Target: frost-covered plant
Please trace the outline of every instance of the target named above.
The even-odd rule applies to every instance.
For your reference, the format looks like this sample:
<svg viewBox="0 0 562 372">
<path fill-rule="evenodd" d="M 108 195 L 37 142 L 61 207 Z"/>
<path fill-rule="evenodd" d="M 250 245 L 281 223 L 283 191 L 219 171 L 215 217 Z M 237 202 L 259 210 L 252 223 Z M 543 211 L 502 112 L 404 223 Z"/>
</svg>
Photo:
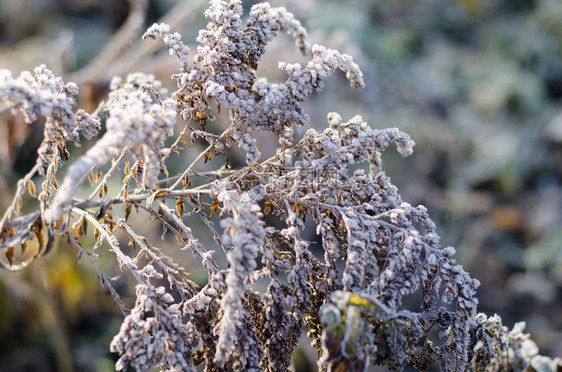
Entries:
<svg viewBox="0 0 562 372">
<path fill-rule="evenodd" d="M 530 339 L 529 334 L 522 333 L 526 324 L 523 322 L 516 323 L 511 331 L 506 327 L 502 325 L 501 318 L 497 315 L 488 318 L 485 314 L 479 313 L 476 318 L 476 326 L 474 334 L 474 346 L 471 351 L 471 368 L 475 371 L 521 371 L 525 370 L 546 371 L 556 371 L 560 369 L 560 359 L 553 360 L 549 358 L 539 355 L 537 345 Z"/>
<path fill-rule="evenodd" d="M 23 72 L 20 76 L 14 79 L 9 70 L 0 70 L 0 110 L 10 109 L 12 113 L 22 112 L 26 122 L 31 123 L 37 120 L 39 115 L 45 118 L 43 142 L 38 150 L 39 159 L 38 163 L 44 168 L 55 158 L 55 151 L 66 157 L 65 146 L 67 142 L 78 143 L 80 130 L 87 139 L 94 136 L 100 128 L 99 120 L 92 117 L 83 110 L 73 111 L 76 102 L 75 98 L 78 92 L 78 86 L 71 82 L 65 84 L 60 77 L 56 77 L 53 73 L 43 65 L 35 69 L 33 74 L 27 71 Z"/>
<path fill-rule="evenodd" d="M 446 371 L 520 369 L 539 358 L 519 326 L 509 333 L 497 318 L 477 315 L 476 289 L 479 283 L 454 262 L 454 248 L 440 246 L 438 233 L 425 208 L 404 202 L 382 167 L 381 153 L 394 142 L 401 156 L 411 155 L 414 143 L 408 135 L 395 128 L 373 130 L 358 115 L 346 121 L 334 112 L 328 115 L 328 127 L 320 133 L 310 128 L 301 139 L 295 139 L 294 126 L 306 124 L 308 118 L 299 103 L 324 87 L 324 80 L 340 68 L 355 89 L 364 87 L 361 71 L 350 56 L 318 45 L 309 46 L 303 26 L 283 8 L 273 8 L 266 3 L 255 5 L 244 22 L 240 0 L 214 0 L 205 14 L 211 22 L 197 37 L 200 45 L 192 59 L 180 36 L 163 23 L 151 26 L 143 37 L 160 38 L 180 61 L 179 72 L 172 76 L 178 88 L 169 95 L 153 76 L 138 73 L 112 80 L 109 96 L 91 116 L 82 111 L 73 112 L 77 86 L 55 77 L 43 66 L 14 80 L 7 71 L 0 72 L 0 107 L 23 112 L 28 122 L 45 116 L 45 138 L 36 167 L 19 182 L 13 202 L 0 221 L 1 262 L 6 269 L 16 270 L 50 251 L 57 236 L 65 240 L 93 265 L 126 316 L 109 348 L 120 355 L 116 368 L 122 371 L 130 365 L 141 371 L 157 366 L 165 370 L 195 371 L 202 364 L 206 371 L 287 371 L 304 326 L 317 350 L 321 371 L 364 370 L 373 363 L 399 371 L 409 364 L 423 370 L 435 365 Z M 307 65 L 279 63 L 289 77 L 278 85 L 256 76 L 256 69 L 268 42 L 282 32 L 293 36 L 301 53 L 313 55 Z M 137 225 L 142 217 L 155 221 L 176 238 L 185 254 L 192 254 L 206 270 L 206 282 L 199 285 Z M 127 309 L 109 278 L 96 263 L 97 252 L 105 242 L 121 268 L 137 282 L 135 307 Z M 78 142 L 78 131 L 89 137 L 97 132 L 100 121 L 105 123 L 105 133 L 68 168 L 60 186 L 55 179 L 67 155 L 67 144 Z M 274 157 L 263 159 L 251 133 L 262 130 L 277 135 L 280 145 Z M 167 162 L 172 152 L 187 157 L 202 139 L 209 145 L 179 171 Z M 226 148 L 236 144 L 245 151 L 246 166 L 231 170 Z M 195 215 L 206 225 L 216 244 L 201 241 L 190 225 Z M 41 203 L 38 212 L 23 213 L 24 190 Z M 217 106 L 228 109 L 230 116 L 226 129 L 218 127 Z M 203 173 L 199 163 L 218 162 L 216 154 L 227 160 L 222 167 Z M 118 191 L 107 186 L 121 167 L 125 173 Z M 88 176 L 94 187 L 89 196 L 79 197 L 80 186 Z M 43 176 L 42 192 L 36 197 L 33 176 Z M 91 249 L 84 244 L 89 229 L 96 243 Z M 184 128 L 171 139 L 178 122 Z M 422 300 L 412 305 L 414 296 Z"/>
</svg>

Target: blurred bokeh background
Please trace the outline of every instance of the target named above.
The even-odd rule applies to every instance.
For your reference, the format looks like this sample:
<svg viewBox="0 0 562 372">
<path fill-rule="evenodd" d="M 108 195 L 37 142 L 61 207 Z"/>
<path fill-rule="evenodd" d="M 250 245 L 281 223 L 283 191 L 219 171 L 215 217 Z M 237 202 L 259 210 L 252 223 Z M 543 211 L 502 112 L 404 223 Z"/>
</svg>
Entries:
<svg viewBox="0 0 562 372">
<path fill-rule="evenodd" d="M 323 128 L 328 111 L 338 111 L 344 119 L 360 113 L 373 127 L 397 127 L 410 134 L 416 143 L 414 155 L 404 160 L 389 150 L 383 157 L 387 171 L 408 203 L 426 205 L 442 237 L 442 244 L 456 246 L 458 260 L 472 276 L 481 280 L 479 310 L 488 314 L 499 313 L 510 328 L 517 321 L 524 321 L 543 354 L 562 357 L 562 6 L 561 0 L 274 0 L 273 5 L 284 5 L 306 25 L 311 40 L 353 55 L 364 71 L 367 88 L 361 92 L 353 92 L 342 73 L 328 81 L 325 91 L 304 104 L 314 127 Z M 183 42 L 194 47 L 197 30 L 205 26 L 205 0 L 149 0 L 146 17 L 135 17 L 135 7 L 122 0 L 0 0 L 0 68 L 11 70 L 14 75 L 43 63 L 67 80 L 74 80 L 81 86 L 81 106 L 91 111 L 106 92 L 109 77 L 138 70 L 155 74 L 167 84 L 179 65 L 166 51 L 156 52 L 156 45 L 139 39 L 146 27 L 163 17 L 183 34 Z M 78 263 L 74 251 L 60 243 L 55 252 L 18 273 L 0 272 L 0 369 L 4 371 L 112 371 L 115 358 L 107 351 L 110 340 L 117 331 L 122 317 L 110 296 L 101 287 L 94 270 L 85 262 Z M 0 113 L 0 211 L 7 207 L 17 180 L 32 167 L 39 137 L 19 120 Z M 277 61 L 306 61 L 306 57 L 298 56 L 288 37 L 280 37 L 269 46 L 258 72 L 278 82 L 285 78 L 277 69 Z M 111 270 L 111 258 L 100 257 L 101 265 Z M 246 11 L 254 1 L 244 1 Z"/>
</svg>

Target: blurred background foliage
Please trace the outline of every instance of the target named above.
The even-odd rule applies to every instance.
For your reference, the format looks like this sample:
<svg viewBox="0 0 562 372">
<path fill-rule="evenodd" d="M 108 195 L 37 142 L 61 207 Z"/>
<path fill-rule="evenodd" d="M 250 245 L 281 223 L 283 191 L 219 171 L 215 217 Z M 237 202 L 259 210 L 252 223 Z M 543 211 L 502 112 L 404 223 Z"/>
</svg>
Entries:
<svg viewBox="0 0 562 372">
<path fill-rule="evenodd" d="M 389 152 L 383 156 L 387 170 L 407 202 L 426 205 L 442 236 L 442 244 L 456 246 L 458 261 L 483 284 L 479 290 L 480 311 L 500 314 L 507 326 L 523 319 L 544 354 L 562 357 L 562 84 L 562 2 L 558 0 L 301 0 L 274 0 L 273 5 L 286 5 L 309 29 L 311 40 L 353 55 L 364 71 L 367 87 L 362 93 L 352 92 L 341 75 L 328 81 L 325 91 L 305 104 L 313 127 L 324 127 L 327 112 L 338 111 L 345 118 L 360 113 L 373 127 L 398 127 L 410 134 L 417 144 L 413 156 L 404 160 Z M 18 273 L 0 272 L 0 364 L 5 371 L 101 371 L 114 369 L 108 345 L 123 318 L 87 262 L 77 263 L 76 254 L 62 241 L 53 253 Z M 0 0 L 0 68 L 8 68 L 15 74 L 43 63 L 69 80 L 98 54 L 128 17 L 128 2 L 109 0 Z M 0 211 L 7 207 L 14 184 L 33 164 L 38 131 L 29 130 L 17 119 L 2 113 L 0 129 Z M 281 38 L 270 45 L 258 72 L 280 82 L 284 77 L 277 69 L 277 60 L 307 61 L 297 55 L 288 38 Z M 167 83 L 178 64 L 163 51 L 137 63 L 133 69 L 154 73 Z M 207 24 L 202 15 L 205 1 L 193 1 L 193 15 L 182 28 L 183 42 L 194 46 L 197 30 Z M 81 81 L 82 106 L 92 108 L 103 95 L 107 79 Z M 146 26 L 157 20 L 177 3 L 171 0 L 150 1 Z M 312 368 L 304 352 L 298 352 L 298 371 Z M 117 275 L 109 257 L 100 256 L 100 266 Z M 246 11 L 255 2 L 244 1 Z M 184 267 L 196 269 L 188 261 Z"/>
</svg>

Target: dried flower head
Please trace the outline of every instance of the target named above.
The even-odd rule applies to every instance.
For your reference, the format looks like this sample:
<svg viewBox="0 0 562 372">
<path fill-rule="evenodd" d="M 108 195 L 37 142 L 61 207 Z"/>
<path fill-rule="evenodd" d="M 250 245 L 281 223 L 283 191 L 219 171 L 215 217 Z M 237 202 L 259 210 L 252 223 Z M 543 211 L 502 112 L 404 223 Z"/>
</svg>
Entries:
<svg viewBox="0 0 562 372">
<path fill-rule="evenodd" d="M 157 92 L 147 85 L 143 85 L 135 90 L 129 80 L 123 87 L 114 82 L 114 88 L 107 106 L 106 132 L 101 139 L 70 167 L 62 185 L 45 214 L 45 221 L 50 224 L 59 219 L 70 210 L 73 197 L 85 177 L 96 167 L 102 166 L 125 149 L 129 149 L 135 158 L 143 162 L 142 184 L 147 187 L 152 187 L 156 181 L 162 167 L 161 158 L 168 152 L 163 148 L 165 139 L 172 134 L 177 115 L 176 110 L 177 102 L 172 98 L 160 100 Z"/>
<path fill-rule="evenodd" d="M 73 111 L 75 105 L 78 88 L 74 82 L 64 83 L 60 77 L 56 77 L 44 64 L 34 69 L 34 75 L 27 71 L 22 72 L 17 78 L 13 78 L 9 70 L 0 70 L 0 111 L 10 109 L 13 114 L 21 112 L 26 122 L 30 124 L 36 121 L 40 115 L 45 118 L 44 133 L 43 141 L 38 150 L 39 157 L 38 162 L 42 167 L 46 167 L 53 159 L 54 153 L 66 153 L 66 142 L 79 143 L 79 131 L 87 138 L 94 136 L 100 128 L 99 120 L 90 116 L 83 110 Z"/>
<path fill-rule="evenodd" d="M 294 126 L 306 124 L 308 117 L 299 104 L 324 87 L 324 80 L 340 68 L 355 89 L 364 85 L 360 69 L 351 57 L 319 45 L 308 46 L 305 29 L 288 11 L 265 3 L 254 5 L 245 21 L 240 0 L 212 0 L 206 14 L 210 22 L 197 39 L 201 43 L 191 61 L 179 34 L 163 23 L 152 25 L 143 36 L 161 39 L 178 59 L 177 89 L 169 95 L 152 75 L 137 73 L 112 80 L 107 101 L 98 110 L 107 130 L 88 151 L 69 166 L 60 188 L 56 182 L 60 154 L 47 152 L 78 140 L 78 131 L 91 136 L 100 124 L 83 112 L 72 113 L 76 85 L 64 83 L 43 67 L 14 79 L 8 72 L 0 71 L 0 107 L 23 112 L 29 122 L 39 115 L 47 117 L 41 165 L 47 167 L 40 195 L 35 195 L 32 178 L 38 166 L 20 181 L 13 202 L 0 221 L 0 264 L 12 271 L 49 252 L 57 235 L 91 263 L 126 317 L 109 349 L 119 354 L 116 369 L 195 371 L 202 367 L 207 371 L 287 371 L 304 328 L 316 349 L 320 371 L 365 371 L 373 363 L 397 372 L 409 364 L 423 371 L 435 366 L 445 371 L 508 369 L 556 365 L 559 361 L 541 358 L 519 324 L 509 333 L 498 317 L 477 316 L 477 283 L 454 260 L 455 249 L 443 246 L 425 207 L 406 204 L 384 171 L 380 153 L 395 145 L 401 156 L 411 156 L 415 142 L 398 128 L 373 129 L 359 115 L 346 120 L 336 113 L 327 114 L 328 127 L 324 131 L 307 130 L 301 138 L 292 139 Z M 294 36 L 299 51 L 312 54 L 307 65 L 278 63 L 289 77 L 276 85 L 255 74 L 266 45 L 281 32 Z M 127 309 L 109 278 L 95 262 L 101 245 L 107 245 L 119 266 L 137 284 L 133 309 Z M 153 238 L 137 221 L 145 218 L 162 226 L 162 240 L 173 236 L 183 253 L 198 261 L 206 276 L 198 285 L 167 253 L 171 245 Z M 252 135 L 256 129 L 278 134 L 280 146 L 271 158 L 263 160 Z M 221 134 L 213 123 L 216 102 L 230 111 L 230 122 Z M 225 147 L 240 146 L 248 164 L 232 170 Z M 22 207 L 25 190 L 40 201 L 40 210 L 24 215 Z M 89 197 L 77 199 L 77 190 L 87 176 L 95 187 Z M 118 169 L 124 172 L 121 189 L 108 188 L 108 181 L 119 177 Z M 182 156 L 180 168 L 166 162 L 172 152 Z M 29 256 L 27 241 L 36 239 L 39 252 Z M 174 140 L 169 142 L 177 122 L 184 126 Z M 205 140 L 208 144 L 201 152 L 197 146 Z M 224 165 L 215 167 L 218 158 L 225 159 Z M 132 246 L 130 250 L 121 249 L 124 241 Z M 102 172 L 101 167 L 110 162 L 112 166 Z M 195 226 L 196 218 L 207 230 Z M 213 163 L 203 171 L 199 165 Z M 93 247 L 82 246 L 93 239 Z"/>
</svg>

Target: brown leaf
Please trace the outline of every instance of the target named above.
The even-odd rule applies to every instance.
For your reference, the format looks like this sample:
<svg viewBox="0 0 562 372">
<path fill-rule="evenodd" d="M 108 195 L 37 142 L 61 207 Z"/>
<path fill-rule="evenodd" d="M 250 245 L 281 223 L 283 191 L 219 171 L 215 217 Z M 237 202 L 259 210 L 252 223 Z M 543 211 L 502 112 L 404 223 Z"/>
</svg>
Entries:
<svg viewBox="0 0 562 372">
<path fill-rule="evenodd" d="M 11 265 L 13 265 L 15 261 L 15 258 L 14 249 L 15 248 L 11 247 L 7 249 L 6 248 L 5 256 L 10 264 Z"/>
<path fill-rule="evenodd" d="M 219 206 L 218 199 L 216 198 L 215 197 L 211 205 L 211 213 L 209 217 L 210 218 L 212 217 L 214 213 L 218 210 Z"/>
<path fill-rule="evenodd" d="M 44 248 L 45 243 L 42 231 L 42 221 L 40 217 L 39 217 L 34 224 L 33 229 L 34 227 L 34 232 L 38 242 L 39 248 L 38 247 L 38 252 L 42 252 Z"/>
<path fill-rule="evenodd" d="M 159 190 L 161 191 L 157 191 L 154 197 L 154 198 L 158 198 L 164 195 L 165 195 L 166 191 L 167 190 Z"/>
<path fill-rule="evenodd" d="M 28 191 L 31 196 L 33 197 L 37 196 L 35 194 L 35 185 L 33 181 L 31 180 L 29 180 L 28 185 Z"/>
<path fill-rule="evenodd" d="M 51 232 L 49 230 L 48 235 L 47 243 L 43 252 L 42 251 L 40 257 L 44 257 L 46 255 L 51 252 L 54 246 L 55 241 L 55 237 L 49 233 Z"/>
<path fill-rule="evenodd" d="M 126 206 L 125 213 L 126 211 L 125 220 L 128 220 L 130 214 L 132 210 L 132 203 L 126 203 Z"/>
<path fill-rule="evenodd" d="M 178 212 L 179 216 L 182 216 L 184 212 L 184 202 L 181 198 L 177 200 L 176 204 L 176 208 Z"/>
</svg>

